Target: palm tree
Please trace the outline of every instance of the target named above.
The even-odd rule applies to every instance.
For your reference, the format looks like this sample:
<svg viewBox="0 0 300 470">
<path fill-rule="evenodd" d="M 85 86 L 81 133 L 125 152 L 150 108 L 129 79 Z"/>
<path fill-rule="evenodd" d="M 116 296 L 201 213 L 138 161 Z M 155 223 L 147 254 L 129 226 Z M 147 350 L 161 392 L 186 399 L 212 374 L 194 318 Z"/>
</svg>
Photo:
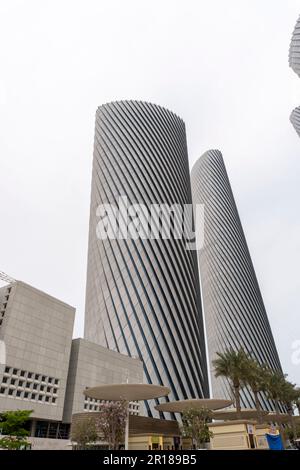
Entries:
<svg viewBox="0 0 300 470">
<path fill-rule="evenodd" d="M 258 422 L 261 423 L 262 421 L 262 416 L 260 403 L 259 398 L 259 392 L 262 392 L 266 390 L 267 382 L 267 376 L 266 367 L 259 364 L 256 360 L 251 358 L 247 358 L 245 370 L 244 383 L 248 385 L 251 389 L 254 397 L 256 410 L 257 410 Z"/>
<path fill-rule="evenodd" d="M 269 369 L 267 373 L 266 395 L 268 399 L 273 400 L 275 407 L 276 415 L 280 415 L 280 411 L 279 404 L 283 402 L 285 396 L 286 390 L 286 375 L 283 375 L 282 372 Z M 282 422 L 278 419 L 279 427 L 284 440 L 284 428 Z"/>
<path fill-rule="evenodd" d="M 286 380 L 284 375 L 280 372 L 269 369 L 267 373 L 266 394 L 267 398 L 273 401 L 274 403 L 276 414 L 280 414 L 280 409 L 279 405 L 282 401 L 285 389 L 285 382 Z"/>
<path fill-rule="evenodd" d="M 297 409 L 300 416 L 300 388 L 298 387 L 294 387 L 294 391 L 293 395 L 292 400 L 293 405 L 296 406 Z M 293 426 L 294 424 L 293 430 L 294 436 L 295 438 L 295 433 L 297 438 L 299 433 L 299 432 L 295 423 L 295 421 L 293 418 Z"/>
<path fill-rule="evenodd" d="M 295 390 L 294 404 L 297 407 L 298 411 L 299 416 L 300 414 L 300 388 L 298 387 L 296 387 Z"/>
<path fill-rule="evenodd" d="M 266 371 L 267 375 L 266 386 L 266 392 L 267 398 L 274 402 L 276 414 L 279 415 L 280 413 L 279 403 L 282 403 L 284 395 L 286 388 L 286 376 L 281 373 L 282 372 L 277 371 L 273 371 L 270 369 Z"/>
<path fill-rule="evenodd" d="M 295 402 L 299 399 L 299 392 L 296 388 L 296 385 L 290 382 L 285 379 L 285 384 L 283 388 L 282 398 L 282 402 L 287 406 L 288 413 L 290 416 L 290 422 L 293 433 L 294 440 L 295 439 L 297 438 L 297 431 L 295 422 L 294 417 L 294 413 L 293 406 Z"/>
<path fill-rule="evenodd" d="M 215 369 L 215 377 L 219 377 L 222 376 L 227 378 L 230 382 L 234 393 L 236 410 L 237 412 L 237 418 L 240 419 L 241 415 L 240 388 L 244 385 L 246 376 L 247 366 L 247 362 L 248 358 L 245 352 L 242 348 L 236 351 L 231 348 L 222 353 L 217 353 L 217 359 L 213 360 L 213 365 Z"/>
</svg>

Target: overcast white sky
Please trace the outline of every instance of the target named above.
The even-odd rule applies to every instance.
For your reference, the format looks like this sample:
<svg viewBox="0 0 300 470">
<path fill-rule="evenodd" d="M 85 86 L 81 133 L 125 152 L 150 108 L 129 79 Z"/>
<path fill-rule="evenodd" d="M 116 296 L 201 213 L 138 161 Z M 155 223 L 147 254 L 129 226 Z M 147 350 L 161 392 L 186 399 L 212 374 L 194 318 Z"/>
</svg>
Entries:
<svg viewBox="0 0 300 470">
<path fill-rule="evenodd" d="M 300 104 L 300 80 L 288 66 L 288 51 L 291 35 L 300 11 L 300 1 L 296 0 L 87 0 L 0 0 L 0 221 L 0 269 L 75 306 L 78 310 L 74 336 L 83 335 L 83 324 L 91 173 L 95 111 L 99 104 L 118 99 L 142 99 L 166 106 L 181 116 L 186 122 L 191 166 L 204 151 L 218 147 L 223 153 L 284 370 L 300 384 L 300 364 L 292 364 L 292 343 L 300 339 L 300 277 L 300 141 L 289 122 L 290 111 Z"/>
</svg>

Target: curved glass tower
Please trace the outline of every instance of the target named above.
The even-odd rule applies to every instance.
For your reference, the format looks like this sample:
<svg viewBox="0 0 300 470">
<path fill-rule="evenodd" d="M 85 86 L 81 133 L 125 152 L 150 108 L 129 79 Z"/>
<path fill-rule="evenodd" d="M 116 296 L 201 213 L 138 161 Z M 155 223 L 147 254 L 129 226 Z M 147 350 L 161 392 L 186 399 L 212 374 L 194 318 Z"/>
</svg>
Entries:
<svg viewBox="0 0 300 470">
<path fill-rule="evenodd" d="M 299 17 L 293 32 L 292 38 L 289 51 L 289 64 L 295 73 L 300 77 L 300 17 Z M 290 116 L 290 120 L 294 128 L 300 137 L 300 107 L 296 107 L 292 112 Z"/>
<path fill-rule="evenodd" d="M 191 173 L 193 204 L 204 204 L 204 246 L 199 252 L 199 262 L 201 277 L 203 303 L 207 337 L 207 342 L 211 375 L 212 396 L 231 398 L 231 391 L 227 380 L 223 378 L 215 378 L 212 364 L 217 352 L 222 352 L 231 347 L 235 349 L 242 347 L 261 363 L 268 364 L 273 370 L 282 370 L 261 294 L 240 220 L 221 152 L 217 150 L 209 150 L 195 164 Z M 255 407 L 252 395 L 248 389 L 243 389 L 241 400 L 244 407 Z M 261 405 L 267 409 L 273 409 L 272 404 L 261 394 Z"/>
<path fill-rule="evenodd" d="M 300 107 L 296 107 L 291 114 L 290 119 L 291 122 L 299 137 L 300 137 Z"/>
<path fill-rule="evenodd" d="M 85 319 L 85 338 L 122 353 L 140 358 L 144 364 L 145 382 L 170 386 L 169 400 L 208 396 L 208 385 L 197 260 L 196 252 L 186 250 L 184 239 L 108 239 L 104 240 L 97 238 L 96 232 L 98 223 L 97 206 L 108 203 L 118 207 L 119 196 L 127 196 L 128 205 L 139 203 L 150 209 L 151 204 L 191 204 L 191 191 L 185 129 L 184 122 L 172 112 L 153 104 L 134 101 L 123 101 L 106 104 L 97 109 L 96 120 L 91 199 Z M 146 405 L 149 416 L 157 416 L 153 403 Z"/>
<path fill-rule="evenodd" d="M 289 64 L 290 66 L 296 74 L 300 77 L 300 17 L 299 17 L 295 26 L 292 37 L 289 52 Z"/>
</svg>

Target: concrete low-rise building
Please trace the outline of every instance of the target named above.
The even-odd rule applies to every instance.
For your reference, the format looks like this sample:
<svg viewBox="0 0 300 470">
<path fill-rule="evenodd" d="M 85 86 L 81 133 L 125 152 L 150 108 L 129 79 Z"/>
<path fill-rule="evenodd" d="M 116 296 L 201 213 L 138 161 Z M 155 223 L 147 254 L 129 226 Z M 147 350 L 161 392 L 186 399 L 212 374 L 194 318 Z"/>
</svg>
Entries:
<svg viewBox="0 0 300 470">
<path fill-rule="evenodd" d="M 81 338 L 72 340 L 71 353 L 63 418 L 64 422 L 71 422 L 72 417 L 75 413 L 100 411 L 101 401 L 86 397 L 83 393 L 84 389 L 102 384 L 125 383 L 143 383 L 143 369 L 142 362 L 138 359 L 126 356 Z M 131 412 L 135 414 L 139 413 L 139 403 L 131 403 Z"/>
<path fill-rule="evenodd" d="M 0 289 L 0 412 L 22 409 L 32 410 L 30 425 L 30 432 L 34 448 L 66 448 L 73 414 L 83 412 L 99 410 L 102 403 L 86 398 L 83 393 L 85 388 L 108 383 L 143 383 L 143 366 L 141 360 L 123 355 L 83 339 L 72 339 L 75 312 L 74 308 L 47 294 L 20 281 L 15 281 Z M 131 413 L 139 414 L 139 403 L 131 403 Z M 49 445 L 49 439 L 60 439 L 63 444 Z"/>
<path fill-rule="evenodd" d="M 32 418 L 55 421 L 62 421 L 73 329 L 75 309 L 55 298 L 20 281 L 17 281 L 0 289 L 0 316 L 1 320 L 0 333 L 0 338 L 5 346 L 5 356 L 0 367 L 0 411 L 23 409 L 33 410 Z"/>
</svg>

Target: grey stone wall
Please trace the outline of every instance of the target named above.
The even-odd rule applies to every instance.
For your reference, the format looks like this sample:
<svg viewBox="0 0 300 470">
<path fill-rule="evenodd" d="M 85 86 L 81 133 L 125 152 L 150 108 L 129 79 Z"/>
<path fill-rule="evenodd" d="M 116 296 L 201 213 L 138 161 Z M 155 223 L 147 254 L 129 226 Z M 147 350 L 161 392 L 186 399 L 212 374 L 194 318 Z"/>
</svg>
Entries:
<svg viewBox="0 0 300 470">
<path fill-rule="evenodd" d="M 63 418 L 64 422 L 70 423 L 72 419 L 72 414 L 88 411 L 98 411 L 99 407 L 99 403 L 85 398 L 83 392 L 87 387 L 91 387 L 103 384 L 120 383 L 143 383 L 143 366 L 140 360 L 123 355 L 81 338 L 72 340 L 72 345 L 70 363 L 65 401 L 64 415 Z"/>
<path fill-rule="evenodd" d="M 1 289 L 2 297 L 1 309 L 5 312 L 0 330 L 0 340 L 4 341 L 6 349 L 6 359 L 0 375 L 0 410 L 30 409 L 34 410 L 32 416 L 44 419 L 61 420 L 62 418 L 70 352 L 73 328 L 75 309 L 53 297 L 22 282 L 18 281 Z M 8 298 L 3 309 L 3 291 Z"/>
</svg>

